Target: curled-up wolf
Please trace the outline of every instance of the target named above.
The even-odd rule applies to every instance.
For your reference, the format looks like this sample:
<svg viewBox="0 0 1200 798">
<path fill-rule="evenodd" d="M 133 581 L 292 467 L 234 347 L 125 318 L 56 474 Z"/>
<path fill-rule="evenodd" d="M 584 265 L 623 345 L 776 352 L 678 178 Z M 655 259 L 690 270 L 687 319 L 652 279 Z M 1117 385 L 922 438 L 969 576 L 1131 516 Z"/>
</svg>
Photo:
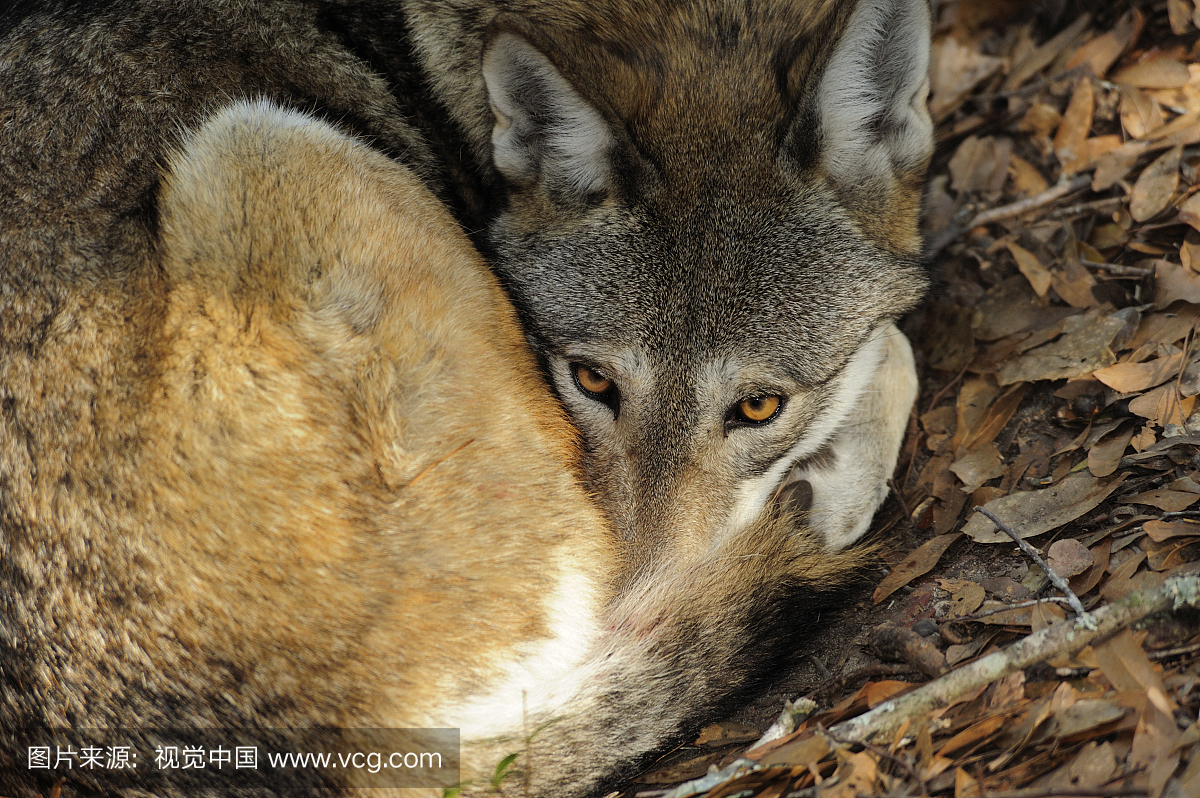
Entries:
<svg viewBox="0 0 1200 798">
<path fill-rule="evenodd" d="M 464 746 L 459 777 L 481 785 L 509 752 L 533 795 L 586 795 L 674 741 L 796 645 L 821 608 L 835 605 L 857 565 L 854 553 L 830 553 L 860 537 L 883 493 L 916 388 L 910 350 L 892 323 L 923 291 L 915 220 L 931 131 L 923 106 L 929 12 L 919 0 L 766 3 L 206 2 L 17 3 L 0 17 L 0 795 L 203 794 L 242 784 L 237 770 L 163 772 L 154 759 L 85 767 L 69 736 L 85 729 L 123 729 L 135 740 L 186 743 L 185 729 L 273 730 L 285 744 L 291 729 L 459 728 Z M 292 769 L 255 785 L 280 792 L 375 785 L 359 769 Z M 806 492 L 810 534 L 777 499 Z M 70 756 L 40 745 L 61 732 Z"/>
</svg>

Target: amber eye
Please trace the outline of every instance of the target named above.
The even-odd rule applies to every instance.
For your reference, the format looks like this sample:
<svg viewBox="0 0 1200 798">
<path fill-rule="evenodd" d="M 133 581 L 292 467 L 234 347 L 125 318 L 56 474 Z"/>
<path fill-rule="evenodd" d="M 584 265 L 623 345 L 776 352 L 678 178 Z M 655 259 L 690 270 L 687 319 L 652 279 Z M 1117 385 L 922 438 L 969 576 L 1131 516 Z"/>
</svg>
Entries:
<svg viewBox="0 0 1200 798">
<path fill-rule="evenodd" d="M 748 398 L 739 403 L 736 409 L 737 420 L 753 424 L 759 424 L 771 420 L 777 413 L 781 405 L 781 397 L 776 395 Z"/>
<path fill-rule="evenodd" d="M 574 376 L 580 388 L 586 393 L 599 396 L 607 393 L 613 389 L 613 381 L 597 371 L 583 364 L 575 364 L 573 368 Z"/>
</svg>

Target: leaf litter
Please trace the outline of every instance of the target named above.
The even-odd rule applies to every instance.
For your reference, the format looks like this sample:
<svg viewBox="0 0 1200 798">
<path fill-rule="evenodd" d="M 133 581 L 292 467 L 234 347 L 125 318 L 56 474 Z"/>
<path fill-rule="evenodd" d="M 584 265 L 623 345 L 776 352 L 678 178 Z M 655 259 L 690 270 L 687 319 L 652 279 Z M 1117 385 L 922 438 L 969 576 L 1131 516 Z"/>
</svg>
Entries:
<svg viewBox="0 0 1200 798">
<path fill-rule="evenodd" d="M 950 0 L 938 4 L 931 64 L 931 108 L 938 139 L 926 203 L 926 237 L 943 290 L 904 326 L 916 346 L 923 388 L 894 481 L 896 493 L 875 520 L 883 563 L 874 593 L 848 615 L 862 615 L 853 660 L 858 668 L 823 667 L 805 696 L 789 702 L 765 745 L 746 742 L 764 727 L 723 721 L 646 771 L 612 798 L 934 796 L 938 797 L 1200 796 L 1200 613 L 1159 613 L 1072 652 L 1058 651 L 940 706 L 907 716 L 894 731 L 859 742 L 840 740 L 828 732 L 899 700 L 921 684 L 937 686 L 989 656 L 1077 622 L 1044 570 L 1017 552 L 1011 539 L 974 507 L 982 506 L 1039 550 L 1090 614 L 1157 593 L 1200 568 L 1200 272 L 1200 12 L 1193 0 L 1114 4 L 1055 21 L 1048 5 L 1021 0 Z"/>
</svg>

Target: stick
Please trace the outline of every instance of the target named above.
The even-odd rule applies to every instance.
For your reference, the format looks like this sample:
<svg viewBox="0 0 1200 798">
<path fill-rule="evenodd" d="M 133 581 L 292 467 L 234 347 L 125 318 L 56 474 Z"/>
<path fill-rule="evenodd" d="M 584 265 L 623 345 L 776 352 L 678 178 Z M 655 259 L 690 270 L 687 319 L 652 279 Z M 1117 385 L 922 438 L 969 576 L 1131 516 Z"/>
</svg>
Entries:
<svg viewBox="0 0 1200 798">
<path fill-rule="evenodd" d="M 990 511 L 981 506 L 977 506 L 973 509 L 982 514 L 1017 543 L 1020 548 L 1043 569 L 1052 582 L 1066 597 L 1077 617 L 1077 621 L 1085 621 L 1089 617 L 1078 598 L 1071 589 L 1068 583 L 1053 570 L 1030 544 L 1021 538 L 1003 522 Z"/>
<path fill-rule="evenodd" d="M 965 226 L 967 230 L 980 226 L 1012 218 L 1048 205 L 1061 197 L 1089 186 L 1093 180 L 1090 174 L 1080 174 L 1068 181 L 1059 183 L 1038 194 L 1019 201 L 980 212 Z"/>
<path fill-rule="evenodd" d="M 853 742 L 869 740 L 880 734 L 893 734 L 902 721 L 932 710 L 947 706 L 959 697 L 1028 666 L 1057 656 L 1074 654 L 1092 642 L 1108 636 L 1154 613 L 1200 604 L 1200 575 L 1187 575 L 1166 580 L 1160 587 L 1146 592 L 1134 591 L 1119 601 L 1105 606 L 1093 613 L 1095 628 L 1082 627 L 1070 620 L 1060 621 L 976 662 L 953 671 L 901 697 L 887 701 L 867 713 L 834 726 L 828 731 L 839 739 Z"/>
</svg>

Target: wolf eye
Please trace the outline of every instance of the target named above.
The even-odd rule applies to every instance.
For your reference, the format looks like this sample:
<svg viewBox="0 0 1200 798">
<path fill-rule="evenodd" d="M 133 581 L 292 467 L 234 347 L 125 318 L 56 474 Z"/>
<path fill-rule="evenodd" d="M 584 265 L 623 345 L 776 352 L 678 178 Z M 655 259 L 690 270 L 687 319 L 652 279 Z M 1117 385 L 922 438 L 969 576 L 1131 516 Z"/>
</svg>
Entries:
<svg viewBox="0 0 1200 798">
<path fill-rule="evenodd" d="M 778 414 L 783 403 L 781 396 L 774 395 L 751 397 L 743 400 L 731 410 L 727 422 L 727 426 L 748 425 L 761 425 L 773 420 Z"/>
<path fill-rule="evenodd" d="M 573 363 L 570 367 L 573 378 L 577 386 L 583 394 L 589 398 L 604 404 L 614 411 L 614 417 L 617 412 L 619 397 L 615 383 L 599 371 L 585 364 Z"/>
</svg>

